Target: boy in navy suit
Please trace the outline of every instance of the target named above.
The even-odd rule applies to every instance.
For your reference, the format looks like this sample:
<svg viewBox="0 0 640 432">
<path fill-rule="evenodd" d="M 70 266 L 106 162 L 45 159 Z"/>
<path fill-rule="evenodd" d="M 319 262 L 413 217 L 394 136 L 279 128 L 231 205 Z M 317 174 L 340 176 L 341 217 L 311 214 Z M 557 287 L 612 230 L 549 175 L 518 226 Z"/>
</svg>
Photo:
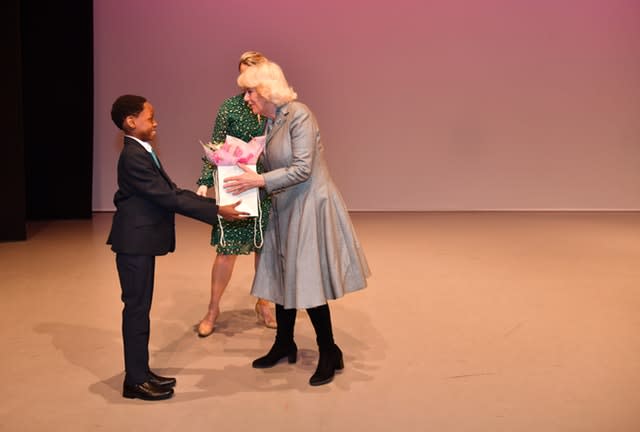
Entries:
<svg viewBox="0 0 640 432">
<path fill-rule="evenodd" d="M 216 223 L 218 214 L 228 220 L 239 220 L 245 215 L 234 208 L 239 204 L 218 207 L 214 199 L 199 196 L 188 190 L 182 190 L 175 185 L 164 170 L 151 145 L 157 126 L 152 105 L 142 96 L 125 95 L 118 98 L 112 106 L 111 117 L 117 127 L 124 131 L 124 145 L 118 161 L 118 190 L 114 197 L 115 211 L 111 230 L 107 242 L 115 253 L 124 306 L 122 314 L 122 328 L 125 363 L 125 377 L 123 387 L 123 397 L 150 400 L 160 400 L 172 397 L 176 379 L 171 377 L 162 377 L 152 372 L 148 364 L 149 358 L 148 347 L 150 328 L 149 314 L 152 300 L 154 281 L 155 256 L 164 255 L 175 250 L 175 238 L 174 219 L 177 213 L 211 224 Z"/>
</svg>

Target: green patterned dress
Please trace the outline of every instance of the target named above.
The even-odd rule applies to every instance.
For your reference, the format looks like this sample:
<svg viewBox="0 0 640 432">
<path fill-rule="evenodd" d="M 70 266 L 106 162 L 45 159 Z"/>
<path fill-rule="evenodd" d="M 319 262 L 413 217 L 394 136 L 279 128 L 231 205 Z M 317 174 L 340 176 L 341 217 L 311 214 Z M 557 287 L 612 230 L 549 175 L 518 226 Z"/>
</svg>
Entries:
<svg viewBox="0 0 640 432">
<path fill-rule="evenodd" d="M 212 232 L 211 244 L 217 246 L 217 253 L 224 255 L 231 255 L 248 254 L 258 249 L 262 242 L 261 234 L 265 229 L 269 217 L 270 201 L 269 197 L 261 197 L 260 205 L 262 214 L 262 230 L 254 217 L 239 221 L 227 221 L 219 218 L 219 224 L 214 225 Z M 228 134 L 248 142 L 252 138 L 263 134 L 266 119 L 262 118 L 260 122 L 243 100 L 243 94 L 239 94 L 224 101 L 220 107 L 217 115 L 211 141 L 216 142 L 223 142 Z M 202 172 L 196 184 L 212 187 L 214 183 L 214 172 L 216 168 L 204 157 Z M 257 172 L 262 173 L 264 169 L 260 161 L 257 165 Z M 221 234 L 220 225 L 222 225 L 224 245 L 220 241 Z"/>
</svg>

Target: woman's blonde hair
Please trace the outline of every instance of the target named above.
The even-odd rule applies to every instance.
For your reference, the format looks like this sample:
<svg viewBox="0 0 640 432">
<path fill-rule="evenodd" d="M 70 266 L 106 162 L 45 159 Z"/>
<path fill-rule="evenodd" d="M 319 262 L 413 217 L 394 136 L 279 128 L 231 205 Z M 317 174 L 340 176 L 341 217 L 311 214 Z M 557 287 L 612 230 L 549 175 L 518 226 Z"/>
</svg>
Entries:
<svg viewBox="0 0 640 432">
<path fill-rule="evenodd" d="M 297 99 L 297 95 L 293 88 L 289 86 L 282 70 L 276 63 L 268 60 L 249 67 L 237 77 L 237 84 L 244 89 L 255 88 L 259 95 L 277 106 L 279 106 Z"/>
<path fill-rule="evenodd" d="M 241 55 L 239 61 L 238 66 L 239 70 L 243 65 L 248 66 L 253 66 L 268 60 L 264 55 L 259 52 L 255 51 L 246 51 Z"/>
</svg>

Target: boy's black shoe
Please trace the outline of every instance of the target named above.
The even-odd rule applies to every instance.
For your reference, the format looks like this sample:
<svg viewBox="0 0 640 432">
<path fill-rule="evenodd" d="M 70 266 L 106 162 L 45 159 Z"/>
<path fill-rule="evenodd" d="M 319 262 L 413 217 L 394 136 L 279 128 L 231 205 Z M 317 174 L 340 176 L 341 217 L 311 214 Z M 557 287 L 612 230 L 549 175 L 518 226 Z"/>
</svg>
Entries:
<svg viewBox="0 0 640 432">
<path fill-rule="evenodd" d="M 174 393 L 173 388 L 164 388 L 156 386 L 149 381 L 135 385 L 129 385 L 125 383 L 123 386 L 123 397 L 128 398 L 136 398 L 151 401 L 168 399 L 172 397 Z"/>
<path fill-rule="evenodd" d="M 158 387 L 166 388 L 170 388 L 176 386 L 176 379 L 173 377 L 166 377 L 160 376 L 156 374 L 150 370 L 148 373 L 149 377 L 148 381 Z"/>
</svg>

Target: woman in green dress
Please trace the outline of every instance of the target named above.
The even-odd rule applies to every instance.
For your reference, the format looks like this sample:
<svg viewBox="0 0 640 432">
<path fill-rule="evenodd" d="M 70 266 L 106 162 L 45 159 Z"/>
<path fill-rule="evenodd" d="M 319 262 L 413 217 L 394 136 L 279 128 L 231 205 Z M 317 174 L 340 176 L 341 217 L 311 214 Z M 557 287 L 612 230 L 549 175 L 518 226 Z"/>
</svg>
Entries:
<svg viewBox="0 0 640 432">
<path fill-rule="evenodd" d="M 214 330 L 216 320 L 220 312 L 220 300 L 230 279 L 237 256 L 255 252 L 255 265 L 257 266 L 262 239 L 261 235 L 264 231 L 269 216 L 270 200 L 266 198 L 261 200 L 261 218 L 250 218 L 233 222 L 222 220 L 213 227 L 211 244 L 217 248 L 217 254 L 212 267 L 211 278 L 211 295 L 207 313 L 197 326 L 197 332 L 200 337 L 209 336 Z M 264 135 L 265 119 L 252 113 L 244 101 L 242 93 L 224 101 L 218 110 L 211 142 L 224 142 L 227 134 L 248 142 L 252 137 Z M 203 157 L 204 162 L 201 175 L 197 182 L 198 186 L 197 195 L 206 196 L 208 188 L 213 186 L 215 166 Z M 276 324 L 271 303 L 262 299 L 258 299 L 255 308 L 258 321 L 270 328 L 275 328 Z M 253 50 L 242 54 L 239 63 L 240 73 L 249 66 L 257 64 L 267 59 L 261 54 Z M 263 172 L 262 164 L 258 162 L 257 169 L 258 173 Z"/>
</svg>

